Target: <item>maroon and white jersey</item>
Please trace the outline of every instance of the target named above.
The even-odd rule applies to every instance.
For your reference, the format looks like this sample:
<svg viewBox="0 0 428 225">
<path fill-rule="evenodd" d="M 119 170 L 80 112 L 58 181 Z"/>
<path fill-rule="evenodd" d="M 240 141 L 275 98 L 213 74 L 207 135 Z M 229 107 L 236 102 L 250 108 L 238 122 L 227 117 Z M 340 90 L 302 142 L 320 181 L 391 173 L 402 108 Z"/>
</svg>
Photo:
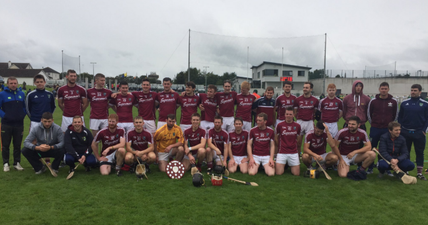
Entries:
<svg viewBox="0 0 428 225">
<path fill-rule="evenodd" d="M 114 133 L 110 132 L 109 128 L 105 128 L 99 131 L 96 135 L 94 139 L 94 142 L 99 143 L 101 140 L 102 146 L 102 151 L 103 151 L 109 147 L 113 146 L 119 143 L 121 138 L 125 138 L 125 131 L 123 128 L 119 127 L 117 127 Z M 109 155 L 115 151 L 116 150 L 110 150 L 107 155 Z"/>
<path fill-rule="evenodd" d="M 166 121 L 167 119 L 167 115 L 172 114 L 176 114 L 177 105 L 179 96 L 177 93 L 173 92 L 160 92 L 162 93 L 158 93 L 156 102 L 159 102 L 159 116 L 158 121 Z"/>
<path fill-rule="evenodd" d="M 256 98 L 254 95 L 250 94 L 246 95 L 238 94 L 236 97 L 235 101 L 237 106 L 236 109 L 236 117 L 240 117 L 244 120 L 243 121 L 251 122 L 251 119 L 252 105 Z"/>
<path fill-rule="evenodd" d="M 206 138 L 206 132 L 203 128 L 202 130 L 199 126 L 197 130 L 193 131 L 192 126 L 184 131 L 184 139 L 188 141 L 190 144 L 191 145 L 187 147 L 190 147 L 195 146 L 201 143 L 201 139 L 204 138 Z M 195 152 L 191 154 L 195 154 L 196 153 L 198 149 L 193 149 L 192 152 Z"/>
<path fill-rule="evenodd" d="M 286 108 L 290 107 L 294 108 L 294 103 L 297 97 L 294 95 L 290 94 L 290 95 L 288 98 L 284 93 L 276 98 L 276 102 L 275 104 L 277 107 L 277 118 L 280 120 L 285 120 L 285 112 Z"/>
<path fill-rule="evenodd" d="M 135 150 L 136 151 L 142 151 L 148 148 L 150 143 L 151 146 L 153 143 L 153 138 L 152 134 L 144 130 L 141 130 L 143 131 L 139 133 L 134 129 L 132 129 L 128 131 L 126 135 L 126 142 L 131 143 L 131 148 Z"/>
<path fill-rule="evenodd" d="M 312 130 L 308 132 L 305 137 L 305 143 L 309 143 L 309 149 L 313 152 L 319 155 L 326 153 L 327 138 L 328 138 L 327 134 L 324 132 L 319 136 L 315 135 L 314 130 Z"/>
<path fill-rule="evenodd" d="M 151 92 L 145 93 L 142 91 L 134 91 L 136 92 L 132 92 L 132 94 L 135 98 L 135 102 L 138 106 L 138 115 L 142 117 L 143 117 L 144 120 L 155 120 L 155 101 L 157 96 L 157 92 Z"/>
<path fill-rule="evenodd" d="M 293 121 L 292 123 L 288 123 L 284 121 L 284 122 L 279 123 L 276 128 L 276 134 L 279 135 L 279 149 L 278 153 L 287 154 L 293 154 L 298 153 L 297 144 L 297 138 L 299 135 L 301 131 L 301 126 L 297 123 Z"/>
<path fill-rule="evenodd" d="M 220 112 L 220 116 L 225 117 L 233 117 L 234 115 L 234 109 L 235 101 L 237 94 L 236 92 L 232 91 L 230 93 L 218 92 L 217 91 L 216 96 L 219 107 Z"/>
<path fill-rule="evenodd" d="M 116 112 L 119 118 L 119 123 L 126 123 L 133 122 L 133 119 L 132 108 L 135 102 L 135 97 L 131 94 L 129 93 L 125 96 L 119 93 L 116 98 L 112 98 L 110 101 L 110 104 L 116 106 Z"/>
<path fill-rule="evenodd" d="M 186 96 L 181 96 L 179 97 L 178 102 L 181 106 L 181 120 L 180 124 L 191 124 L 191 118 L 192 114 L 196 113 L 198 109 L 198 107 L 200 103 L 200 97 L 195 95 L 191 96 Z"/>
<path fill-rule="evenodd" d="M 297 119 L 299 119 L 305 121 L 309 121 L 314 119 L 314 115 L 315 109 L 317 109 L 319 104 L 319 100 L 316 98 L 312 96 L 308 98 L 306 98 L 302 95 L 297 98 L 296 99 L 294 103 L 294 108 L 297 109 Z"/>
<path fill-rule="evenodd" d="M 205 121 L 212 122 L 214 122 L 214 118 L 216 114 L 217 106 L 217 100 L 214 96 L 214 98 L 209 98 L 208 99 L 207 94 L 202 93 L 198 95 L 200 95 L 201 103 L 203 106 L 205 110 L 201 112 L 203 113 L 205 117 Z"/>
<path fill-rule="evenodd" d="M 107 119 L 108 115 L 109 101 L 111 98 L 112 91 L 109 90 L 104 88 L 101 89 L 91 88 L 87 90 L 87 94 L 88 102 L 89 100 L 91 106 L 90 117 L 92 119 Z"/>
<path fill-rule="evenodd" d="M 338 99 L 340 98 L 335 97 L 332 99 L 326 97 L 321 100 L 320 99 L 318 110 L 321 111 L 322 115 L 321 116 L 321 120 L 328 123 L 333 123 L 338 121 L 339 119 L 339 114 L 341 110 L 342 112 L 343 105 L 342 100 Z"/>
<path fill-rule="evenodd" d="M 274 130 L 269 127 L 268 127 L 264 130 L 260 130 L 257 126 L 253 128 L 252 128 L 249 135 L 249 140 L 253 140 L 252 153 L 255 155 L 262 156 L 266 156 L 270 155 L 270 145 L 271 141 L 274 141 Z"/>
<path fill-rule="evenodd" d="M 235 133 L 237 132 L 230 132 L 229 135 L 229 141 L 231 145 L 231 149 L 233 157 L 234 156 L 247 156 L 247 145 L 248 137 L 249 133 L 247 131 L 243 130 L 242 131 L 240 134 Z"/>
<path fill-rule="evenodd" d="M 208 131 L 208 139 L 212 139 L 212 143 L 218 147 L 223 156 L 224 150 L 224 145 L 227 144 L 228 144 L 228 133 L 223 130 L 221 130 L 218 132 L 213 128 Z"/>
<path fill-rule="evenodd" d="M 360 149 L 360 147 L 361 143 L 365 143 L 369 141 L 369 139 L 366 132 L 362 129 L 358 128 L 355 134 L 351 133 L 349 129 L 347 128 L 342 128 L 338 133 L 335 138 L 337 140 L 340 142 L 339 147 L 338 145 L 339 149 L 341 155 L 346 155 L 352 152 L 352 151 Z"/>
<path fill-rule="evenodd" d="M 83 116 L 82 102 L 81 100 L 87 96 L 86 91 L 82 86 L 76 85 L 73 87 L 69 87 L 68 85 L 64 85 L 58 89 L 58 98 L 63 100 L 64 106 L 63 116 L 68 117 L 73 117 L 77 115 L 79 116 Z"/>
</svg>

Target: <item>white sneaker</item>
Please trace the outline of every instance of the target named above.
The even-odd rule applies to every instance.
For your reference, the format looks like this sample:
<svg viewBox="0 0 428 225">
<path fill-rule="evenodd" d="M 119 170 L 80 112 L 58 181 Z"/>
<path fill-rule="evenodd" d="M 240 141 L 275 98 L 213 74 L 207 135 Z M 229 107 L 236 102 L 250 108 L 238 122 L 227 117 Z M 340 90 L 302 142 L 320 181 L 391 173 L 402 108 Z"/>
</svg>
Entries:
<svg viewBox="0 0 428 225">
<path fill-rule="evenodd" d="M 20 164 L 18 161 L 16 165 L 14 165 L 14 168 L 19 171 L 23 171 L 24 169 Z"/>
<path fill-rule="evenodd" d="M 5 163 L 4 166 L 4 172 L 9 172 L 10 171 L 10 167 L 8 163 Z"/>
</svg>

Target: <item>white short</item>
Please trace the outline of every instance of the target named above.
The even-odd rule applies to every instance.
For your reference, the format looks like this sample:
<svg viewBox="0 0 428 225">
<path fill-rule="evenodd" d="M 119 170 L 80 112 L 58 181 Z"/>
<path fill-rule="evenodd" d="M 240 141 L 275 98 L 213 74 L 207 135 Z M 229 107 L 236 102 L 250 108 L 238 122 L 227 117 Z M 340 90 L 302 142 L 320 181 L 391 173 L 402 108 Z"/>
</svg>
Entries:
<svg viewBox="0 0 428 225">
<path fill-rule="evenodd" d="M 106 164 L 111 165 L 115 164 L 116 154 L 117 150 L 115 151 L 109 155 L 105 156 L 106 157 L 108 161 L 102 161 L 101 160 L 100 165 Z"/>
<path fill-rule="evenodd" d="M 243 121 L 243 128 L 242 129 L 247 131 L 250 132 L 250 131 L 252 127 L 252 125 L 251 127 L 252 123 L 247 121 Z"/>
<path fill-rule="evenodd" d="M 247 158 L 247 156 L 233 156 L 233 158 L 236 164 L 240 165 L 241 163 L 242 165 L 242 160 Z M 245 163 L 248 163 L 248 159 L 247 162 Z"/>
<path fill-rule="evenodd" d="M 41 122 L 37 122 L 31 121 L 30 126 L 29 132 L 30 131 L 31 133 L 31 130 L 40 125 Z"/>
<path fill-rule="evenodd" d="M 67 117 L 63 116 L 62 118 L 61 129 L 64 133 L 67 130 L 68 126 L 72 124 L 73 120 L 73 117 Z M 85 117 L 81 116 L 83 122 L 84 122 L 84 118 Z M 83 123 L 83 126 L 85 126 L 85 123 Z"/>
<path fill-rule="evenodd" d="M 337 135 L 338 131 L 338 127 L 337 122 L 333 123 L 325 123 L 327 126 L 329 130 L 329 131 L 333 138 Z"/>
<path fill-rule="evenodd" d="M 342 159 L 345 161 L 346 165 L 350 166 L 351 164 L 355 164 L 355 158 L 360 154 L 356 154 L 350 159 L 348 159 L 347 155 L 341 155 Z M 337 165 L 339 165 L 339 159 L 337 162 Z"/>
<path fill-rule="evenodd" d="M 304 135 L 308 133 L 310 131 L 314 129 L 314 127 L 313 120 L 308 121 L 304 121 L 299 119 L 299 120 L 295 121 L 301 126 L 301 134 L 299 135 Z"/>
<path fill-rule="evenodd" d="M 158 161 L 164 161 L 169 162 L 169 160 L 170 154 L 172 150 L 171 151 L 167 153 L 163 152 L 159 152 L 157 153 L 158 155 Z"/>
<path fill-rule="evenodd" d="M 268 164 L 270 159 L 270 156 L 263 156 L 253 155 L 253 160 L 254 158 L 255 163 L 260 165 L 260 163 L 263 167 L 266 164 Z"/>
<path fill-rule="evenodd" d="M 126 132 L 134 128 L 134 124 L 131 122 L 127 122 L 123 123 L 117 123 L 117 126 L 121 127 L 125 129 L 125 133 Z"/>
<path fill-rule="evenodd" d="M 205 120 L 203 120 L 200 125 L 200 127 L 208 132 L 210 130 L 208 129 L 214 128 L 214 124 L 213 122 L 209 122 Z"/>
<path fill-rule="evenodd" d="M 276 159 L 276 163 L 283 164 L 288 164 L 290 166 L 296 166 L 300 165 L 300 162 L 298 153 L 290 154 L 286 154 L 278 153 Z"/>
<path fill-rule="evenodd" d="M 153 134 L 156 132 L 156 128 L 155 121 L 153 120 L 145 120 L 144 123 L 143 127 L 144 129 L 145 130 L 150 133 Z"/>
<path fill-rule="evenodd" d="M 323 159 L 324 160 L 318 162 L 321 164 L 325 163 L 325 160 L 326 156 L 330 153 L 325 153 L 321 155 L 320 155 Z M 316 162 L 315 161 L 315 160 L 312 156 L 312 163 Z"/>
<path fill-rule="evenodd" d="M 228 133 L 233 132 L 235 130 L 234 125 L 234 117 L 223 117 L 223 122 L 222 129 L 226 131 Z"/>
<path fill-rule="evenodd" d="M 277 119 L 276 121 L 275 128 L 276 128 L 278 124 L 285 121 L 286 120 L 281 120 Z"/>
<path fill-rule="evenodd" d="M 108 119 L 90 119 L 90 129 L 93 130 L 100 130 L 104 128 L 108 127 Z"/>
<path fill-rule="evenodd" d="M 192 126 L 191 124 L 180 124 L 180 127 L 183 133 L 184 133 L 184 131 Z"/>
</svg>

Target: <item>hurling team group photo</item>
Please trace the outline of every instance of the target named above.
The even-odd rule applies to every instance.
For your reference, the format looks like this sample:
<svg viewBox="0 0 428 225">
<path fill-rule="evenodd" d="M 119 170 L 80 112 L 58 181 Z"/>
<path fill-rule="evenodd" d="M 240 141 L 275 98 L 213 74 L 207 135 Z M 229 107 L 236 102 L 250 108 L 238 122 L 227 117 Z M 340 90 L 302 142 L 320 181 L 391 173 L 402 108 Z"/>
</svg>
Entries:
<svg viewBox="0 0 428 225">
<path fill-rule="evenodd" d="M 173 91 L 172 80 L 167 77 L 162 79 L 163 91 L 154 92 L 149 79 L 143 79 L 139 91 L 131 91 L 128 82 L 124 79 L 118 81 L 117 92 L 106 87 L 106 75 L 99 73 L 94 76 L 94 87 L 86 89 L 77 83 L 78 74 L 71 69 L 66 72 L 66 84 L 51 91 L 46 90 L 45 75 L 38 74 L 33 79 L 34 90 L 24 93 L 20 87 L 19 77 L 6 77 L 0 95 L 1 139 L 4 172 L 31 170 L 37 175 L 48 173 L 57 178 L 80 179 L 74 175 L 85 172 L 122 176 L 129 171 L 140 179 L 146 179 L 150 173 L 165 173 L 165 177 L 179 179 L 189 172 L 193 177 L 193 184 L 198 187 L 204 185 L 202 177 L 208 173 L 213 184 L 223 178 L 255 186 L 256 184 L 233 179 L 233 173 L 248 174 L 249 181 L 258 173 L 270 176 L 292 175 L 310 178 L 332 179 L 329 174 L 337 174 L 339 179 L 366 180 L 369 174 L 376 174 L 376 180 L 391 176 L 406 184 L 416 184 L 418 180 L 426 181 L 424 167 L 424 153 L 428 123 L 428 102 L 422 98 L 422 86 L 418 84 L 408 85 L 409 97 L 400 102 L 389 93 L 390 89 L 388 82 L 382 82 L 378 85 L 379 93 L 370 97 L 364 94 L 364 83 L 357 79 L 346 89 L 348 93 L 345 97 L 338 96 L 335 83 L 326 84 L 321 97 L 312 96 L 314 85 L 310 82 L 304 82 L 300 97 L 292 94 L 293 82 L 284 80 L 282 88 L 265 87 L 262 93 L 252 90 L 249 81 L 238 82 L 239 91 L 234 92 L 232 80 L 225 80 L 220 91 L 216 85 L 208 84 L 204 93 L 197 93 L 195 82 L 187 81 L 183 89 Z M 62 121 L 54 120 L 54 112 L 61 109 Z M 84 111 L 90 111 L 89 124 L 85 124 Z M 27 160 L 31 166 L 23 168 L 21 160 Z M 409 159 L 413 148 L 415 158 Z M 24 130 L 29 130 L 28 136 L 23 136 Z M 24 123 L 27 116 L 32 124 Z"/>
</svg>

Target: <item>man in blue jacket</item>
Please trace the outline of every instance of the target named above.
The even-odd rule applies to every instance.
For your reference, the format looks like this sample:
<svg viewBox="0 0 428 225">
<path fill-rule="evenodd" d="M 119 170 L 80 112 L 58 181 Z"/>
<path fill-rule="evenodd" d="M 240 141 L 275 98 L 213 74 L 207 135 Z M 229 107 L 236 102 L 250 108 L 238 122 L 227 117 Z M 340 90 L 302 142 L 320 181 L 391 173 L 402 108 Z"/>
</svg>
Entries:
<svg viewBox="0 0 428 225">
<path fill-rule="evenodd" d="M 386 173 L 384 172 L 392 169 L 396 171 L 396 166 L 403 171 L 406 172 L 413 170 L 415 166 L 408 158 L 409 152 L 408 154 L 406 140 L 400 133 L 401 131 L 401 125 L 397 122 L 393 121 L 388 124 L 388 130 L 390 131 L 382 135 L 381 135 L 379 143 L 379 153 L 392 164 L 390 165 L 383 159 L 379 160 L 378 164 L 379 176 L 380 178 Z"/>
<path fill-rule="evenodd" d="M 0 107 L 1 127 L 2 149 L 3 164 L 4 168 L 4 172 L 10 171 L 9 158 L 9 147 L 13 138 L 13 153 L 14 161 L 13 165 L 16 170 L 22 171 L 24 168 L 20 165 L 21 157 L 21 151 L 20 151 L 23 134 L 24 119 L 26 114 L 25 103 L 25 94 L 21 91 L 17 90 L 18 82 L 15 77 L 9 77 L 7 80 L 7 87 L 4 88 L 4 91 L 0 92 Z"/>
<path fill-rule="evenodd" d="M 401 103 L 399 112 L 398 117 L 398 121 L 402 126 L 402 130 L 401 134 L 406 140 L 407 148 L 409 152 L 408 158 L 410 159 L 410 151 L 413 142 L 415 148 L 417 169 L 417 177 L 422 180 L 428 180 L 422 175 L 424 160 L 424 150 L 426 142 L 426 134 L 428 126 L 428 102 L 424 100 L 420 97 L 422 89 L 422 86 L 419 84 L 415 84 L 411 86 L 411 98 L 405 100 Z"/>
</svg>

